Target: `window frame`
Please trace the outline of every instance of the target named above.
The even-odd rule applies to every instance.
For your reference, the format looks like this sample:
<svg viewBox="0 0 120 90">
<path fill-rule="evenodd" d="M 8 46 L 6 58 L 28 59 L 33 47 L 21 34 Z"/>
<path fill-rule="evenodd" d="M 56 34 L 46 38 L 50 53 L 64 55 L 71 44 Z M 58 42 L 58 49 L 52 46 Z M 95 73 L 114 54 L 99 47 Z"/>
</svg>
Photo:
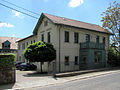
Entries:
<svg viewBox="0 0 120 90">
<path fill-rule="evenodd" d="M 64 40 L 67 44 L 69 41 L 69 31 L 64 31 Z"/>
<path fill-rule="evenodd" d="M 79 41 L 79 33 L 78 32 L 74 32 L 74 43 L 78 43 Z"/>
<path fill-rule="evenodd" d="M 75 65 L 79 65 L 78 58 L 78 56 L 75 56 L 74 66 Z"/>
<path fill-rule="evenodd" d="M 69 66 L 69 56 L 65 56 L 64 61 L 65 66 Z"/>
<path fill-rule="evenodd" d="M 51 37 L 50 32 L 46 33 L 48 34 L 48 43 L 52 42 L 51 41 Z"/>
</svg>

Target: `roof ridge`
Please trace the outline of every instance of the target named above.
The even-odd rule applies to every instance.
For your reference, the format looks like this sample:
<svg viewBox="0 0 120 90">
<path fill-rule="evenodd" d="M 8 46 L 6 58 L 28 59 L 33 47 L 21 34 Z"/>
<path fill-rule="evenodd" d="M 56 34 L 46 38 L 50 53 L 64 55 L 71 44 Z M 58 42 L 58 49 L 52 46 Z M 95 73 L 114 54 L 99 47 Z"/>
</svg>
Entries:
<svg viewBox="0 0 120 90">
<path fill-rule="evenodd" d="M 92 24 L 90 23 L 77 20 L 64 17 L 54 15 L 46 13 L 42 13 L 45 15 L 45 14 L 57 17 L 65 19 L 69 19 L 70 20 L 79 22 L 91 25 L 95 25 L 100 27 L 102 27 L 96 24 Z"/>
</svg>

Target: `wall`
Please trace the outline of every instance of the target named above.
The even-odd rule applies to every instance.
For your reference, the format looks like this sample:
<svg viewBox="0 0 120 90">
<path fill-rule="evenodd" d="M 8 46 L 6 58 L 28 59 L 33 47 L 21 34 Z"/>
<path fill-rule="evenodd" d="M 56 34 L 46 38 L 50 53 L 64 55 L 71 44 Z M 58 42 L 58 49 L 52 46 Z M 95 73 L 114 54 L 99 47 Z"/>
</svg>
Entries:
<svg viewBox="0 0 120 90">
<path fill-rule="evenodd" d="M 6 68 L 2 68 L 2 70 L 0 67 L 0 85 L 3 84 L 14 83 L 15 81 L 15 69 Z"/>
</svg>

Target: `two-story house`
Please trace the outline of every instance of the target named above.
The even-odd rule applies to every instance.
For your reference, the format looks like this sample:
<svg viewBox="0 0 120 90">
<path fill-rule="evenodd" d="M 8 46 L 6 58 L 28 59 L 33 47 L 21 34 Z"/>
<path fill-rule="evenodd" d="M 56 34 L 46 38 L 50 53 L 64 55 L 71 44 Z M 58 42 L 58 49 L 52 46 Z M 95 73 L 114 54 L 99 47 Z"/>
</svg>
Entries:
<svg viewBox="0 0 120 90">
<path fill-rule="evenodd" d="M 24 51 L 27 46 L 28 45 L 33 43 L 37 41 L 41 41 L 48 42 L 53 44 L 56 50 L 56 71 L 58 72 L 71 71 L 83 69 L 88 69 L 104 67 L 106 66 L 107 56 L 109 45 L 109 37 L 112 33 L 108 31 L 97 25 L 83 22 L 66 18 L 52 15 L 44 13 L 42 13 L 33 32 L 33 33 L 34 34 L 19 41 L 18 42 L 18 57 L 20 61 L 25 61 L 24 55 Z M 43 68 L 46 72 L 47 70 L 47 63 L 44 63 Z M 39 66 L 40 65 L 39 63 L 35 63 Z"/>
</svg>

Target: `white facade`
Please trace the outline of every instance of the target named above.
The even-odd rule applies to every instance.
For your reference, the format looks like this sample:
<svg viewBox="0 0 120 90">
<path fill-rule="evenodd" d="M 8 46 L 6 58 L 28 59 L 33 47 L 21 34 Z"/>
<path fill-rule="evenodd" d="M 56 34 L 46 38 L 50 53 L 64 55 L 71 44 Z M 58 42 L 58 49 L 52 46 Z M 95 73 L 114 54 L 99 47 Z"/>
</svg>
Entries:
<svg viewBox="0 0 120 90">
<path fill-rule="evenodd" d="M 107 61 L 107 54 L 109 42 L 109 34 L 98 32 L 90 30 L 81 29 L 73 27 L 71 27 L 63 25 L 57 25 L 50 21 L 48 18 L 44 17 L 38 29 L 37 34 L 24 39 L 19 41 L 18 44 L 19 48 L 20 47 L 18 51 L 18 60 L 23 61 L 25 61 L 25 59 L 23 55 L 24 53 L 24 51 L 27 46 L 27 43 L 30 44 L 34 42 L 34 40 L 37 41 L 41 41 L 42 39 L 42 35 L 44 35 L 44 41 L 47 42 L 48 42 L 48 32 L 50 32 L 50 43 L 52 43 L 53 44 L 55 49 L 56 49 L 56 70 L 57 72 L 62 71 L 71 71 L 71 69 L 75 70 L 79 70 L 79 63 L 80 47 L 80 43 L 82 43 L 86 41 L 86 34 L 89 34 L 90 36 L 90 41 L 92 42 L 96 42 L 96 36 L 99 36 L 99 42 L 102 43 L 103 43 L 103 38 L 105 38 L 105 42 L 106 58 Z M 74 33 L 77 32 L 79 37 L 78 39 L 78 43 L 74 43 Z M 69 42 L 65 42 L 65 31 L 68 31 L 69 33 Z M 43 71 L 47 71 L 48 69 L 48 64 L 47 62 L 43 64 Z M 69 65 L 65 65 L 65 57 L 69 57 Z M 78 60 L 76 60 L 78 64 L 75 64 L 75 57 L 78 57 Z M 38 71 L 40 68 L 40 63 L 36 63 L 38 67 Z M 52 71 L 52 62 L 50 66 L 50 67 Z M 24 46 L 21 46 L 25 43 L 25 48 L 23 48 Z M 45 25 L 46 21 L 48 22 L 47 25 Z"/>
</svg>

